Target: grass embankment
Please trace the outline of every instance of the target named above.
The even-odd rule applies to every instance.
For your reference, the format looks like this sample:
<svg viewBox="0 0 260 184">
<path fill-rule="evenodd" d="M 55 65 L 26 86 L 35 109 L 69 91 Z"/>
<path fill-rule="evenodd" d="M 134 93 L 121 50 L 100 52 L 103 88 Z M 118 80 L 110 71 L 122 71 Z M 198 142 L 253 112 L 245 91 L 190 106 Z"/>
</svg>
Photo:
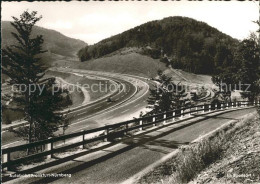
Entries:
<svg viewBox="0 0 260 184">
<path fill-rule="evenodd" d="M 154 59 L 148 56 L 141 54 L 142 49 L 134 47 L 124 48 L 104 56 L 100 58 L 90 60 L 83 62 L 72 60 L 66 59 L 68 60 L 61 60 L 57 61 L 52 65 L 58 67 L 62 67 L 66 66 L 70 68 L 92 70 L 97 71 L 114 72 L 118 73 L 135 75 L 140 76 L 151 78 L 157 76 L 157 72 L 159 69 L 163 71 L 170 76 L 176 81 L 184 81 L 199 84 L 208 84 L 213 85 L 211 80 L 211 76 L 207 75 L 200 75 L 187 72 L 181 70 L 171 69 L 166 67 L 165 63 L 160 62 L 159 59 Z"/>
<path fill-rule="evenodd" d="M 74 90 L 74 91 L 70 93 L 71 97 L 72 103 L 71 107 L 75 107 L 79 105 L 81 105 L 84 100 L 84 95 L 82 91 L 80 90 Z M 70 82 L 66 79 L 70 77 L 70 75 L 66 73 L 64 73 L 48 71 L 48 73 L 47 71 L 45 77 L 51 77 L 55 76 L 56 77 L 60 77 L 65 80 L 70 83 Z"/>
<path fill-rule="evenodd" d="M 112 72 L 135 75 L 149 78 L 157 76 L 157 72 L 160 68 L 163 72 L 166 68 L 165 64 L 159 61 L 159 59 L 154 59 L 150 57 L 138 53 L 138 49 L 134 48 L 125 48 L 122 50 L 120 50 L 108 55 L 102 57 L 97 59 L 93 59 L 88 61 L 83 62 L 75 61 L 58 61 L 60 62 L 53 66 L 55 66 L 59 67 L 60 66 L 68 66 L 69 68 L 82 69 L 98 71 Z"/>
<path fill-rule="evenodd" d="M 195 143 L 185 146 L 179 148 L 176 155 L 159 166 L 141 178 L 137 183 L 189 183 L 187 182 L 196 183 L 243 183 L 247 181 L 255 182 L 259 181 L 260 176 L 259 172 L 260 158 L 260 145 L 259 141 L 260 137 L 260 123 L 259 116 L 255 113 L 240 121 L 230 123 L 206 137 Z"/>
<path fill-rule="evenodd" d="M 186 72 L 182 70 L 178 69 L 173 69 L 169 68 L 164 71 L 164 72 L 166 75 L 172 77 L 173 80 L 176 81 L 180 81 L 185 83 L 186 82 L 192 84 L 196 84 L 212 86 L 213 87 L 214 85 L 211 79 L 211 76 L 209 75 L 205 75 L 197 74 Z"/>
<path fill-rule="evenodd" d="M 110 82 L 107 80 L 95 79 L 74 75 L 70 73 L 66 73 L 55 71 L 48 71 L 47 74 L 53 76 L 61 77 L 62 78 L 69 83 L 75 84 L 86 85 L 90 86 L 88 89 L 86 88 L 90 97 L 90 101 L 93 101 L 109 93 L 108 89 L 106 92 L 105 87 L 106 86 L 110 85 Z M 74 101 L 76 101 L 78 103 L 82 103 L 83 101 L 82 97 L 83 98 L 84 97 L 82 93 L 78 94 L 74 94 Z M 92 85 L 94 84 L 97 85 L 97 84 L 101 86 L 102 88 L 101 90 L 97 90 L 97 86 Z M 93 90 L 91 90 L 91 86 L 93 86 Z"/>
<path fill-rule="evenodd" d="M 76 84 L 77 82 L 82 85 L 84 84 L 88 84 L 90 86 L 94 84 L 102 84 L 99 86 L 102 86 L 102 90 L 97 90 L 95 87 L 95 92 L 90 89 L 87 89 L 88 93 L 90 97 L 90 101 L 93 101 L 109 93 L 109 91 L 105 91 L 104 87 L 106 86 L 104 85 L 110 85 L 110 82 L 107 80 L 94 79 L 81 77 L 82 76 L 78 76 L 68 73 L 59 72 L 53 71 L 47 71 L 45 77 L 55 76 L 63 78 L 63 79 L 69 83 Z M 3 124 L 9 124 L 13 121 L 19 120 L 23 118 L 25 114 L 21 111 L 16 110 L 12 109 L 6 109 L 2 111 L 3 120 Z M 84 100 L 84 96 L 81 90 L 75 90 L 71 93 L 72 103 L 73 105 L 70 107 L 75 107 L 79 105 L 81 105 Z M 11 106 L 13 103 L 15 102 L 11 102 Z"/>
</svg>

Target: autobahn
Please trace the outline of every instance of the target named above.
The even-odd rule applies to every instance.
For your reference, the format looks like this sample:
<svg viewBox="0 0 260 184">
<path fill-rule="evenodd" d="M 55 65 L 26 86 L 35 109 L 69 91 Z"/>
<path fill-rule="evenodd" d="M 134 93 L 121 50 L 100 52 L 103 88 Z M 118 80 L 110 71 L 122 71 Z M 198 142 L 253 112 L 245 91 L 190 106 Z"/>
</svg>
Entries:
<svg viewBox="0 0 260 184">
<path fill-rule="evenodd" d="M 79 131 L 83 129 L 89 129 L 96 128 L 102 126 L 107 122 L 114 123 L 118 121 L 122 121 L 121 117 L 126 118 L 132 118 L 130 115 L 146 106 L 146 100 L 148 95 L 149 87 L 145 82 L 145 79 L 134 79 L 135 78 L 124 76 L 119 76 L 119 74 L 107 75 L 109 74 L 103 75 L 101 73 L 97 74 L 90 73 L 91 75 L 102 77 L 104 77 L 110 80 L 115 81 L 121 86 L 121 90 L 120 90 L 111 96 L 112 102 L 107 102 L 106 99 L 101 100 L 89 105 L 82 106 L 73 111 L 69 112 L 70 121 L 71 121 L 70 125 L 66 131 L 68 133 Z M 4 131 L 2 134 L 2 147 L 6 147 L 13 146 L 20 144 L 24 142 L 21 138 L 17 137 L 12 133 L 8 131 Z M 137 91 L 136 87 L 132 82 L 136 80 L 140 81 L 138 82 L 143 84 L 143 88 Z M 56 134 L 57 135 L 61 134 L 63 130 L 59 130 Z M 83 71 L 84 75 L 90 75 L 89 71 L 88 73 Z"/>
<path fill-rule="evenodd" d="M 89 149 L 81 152 L 82 153 L 74 154 L 70 160 L 65 159 L 58 164 L 54 164 L 50 167 L 39 170 L 35 173 L 56 173 L 71 174 L 71 178 L 66 177 L 34 178 L 21 178 L 11 181 L 13 183 L 63 183 L 120 183 L 128 181 L 128 179 L 138 174 L 155 162 L 161 159 L 175 150 L 181 145 L 185 145 L 188 144 L 197 138 L 206 134 L 214 130 L 224 124 L 230 121 L 237 120 L 255 111 L 255 108 L 248 108 L 237 110 L 233 109 L 226 111 L 212 112 L 178 121 L 178 123 L 169 123 L 163 126 L 154 128 L 153 130 L 143 132 L 133 137 L 127 138 L 120 141 L 102 146 L 94 152 L 89 153 Z"/>
</svg>

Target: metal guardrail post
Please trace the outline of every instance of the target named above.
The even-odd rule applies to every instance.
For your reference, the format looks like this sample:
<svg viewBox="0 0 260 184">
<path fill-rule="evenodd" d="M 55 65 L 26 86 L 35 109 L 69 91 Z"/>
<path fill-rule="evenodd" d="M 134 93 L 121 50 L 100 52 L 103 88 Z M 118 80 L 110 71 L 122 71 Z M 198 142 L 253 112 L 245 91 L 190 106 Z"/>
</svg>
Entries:
<svg viewBox="0 0 260 184">
<path fill-rule="evenodd" d="M 11 159 L 10 155 L 14 152 L 30 148 L 30 147 L 35 146 L 45 145 L 46 151 L 51 152 L 42 154 L 48 158 L 53 158 L 54 154 L 63 150 L 66 148 L 74 146 L 79 146 L 79 142 L 75 143 L 70 144 L 72 145 L 67 145 L 63 148 L 64 147 L 57 147 L 55 150 L 54 144 L 55 142 L 77 137 L 77 138 L 81 136 L 83 140 L 81 145 L 84 149 L 84 140 L 89 131 L 87 130 L 86 129 L 83 133 L 79 132 L 67 135 L 62 136 L 58 139 L 48 140 L 39 141 L 38 143 L 31 143 L 19 146 L 15 146 L 10 148 L 5 148 L 3 149 L 5 154 L 3 154 L 2 158 L 2 162 L 5 163 L 10 163 Z M 237 102 L 230 102 L 230 103 L 226 105 L 230 107 L 234 106 L 234 104 L 238 107 L 242 107 L 248 105 L 259 105 L 260 101 L 254 101 L 249 103 L 248 101 L 239 101 Z M 106 134 L 104 141 L 108 141 L 110 137 L 108 137 L 110 129 L 112 129 L 112 125 L 105 125 L 105 127 L 102 127 L 97 129 L 93 129 L 90 131 L 91 133 L 96 132 L 104 131 L 105 136 Z M 157 114 L 152 117 L 152 122 L 153 126 L 156 126 L 156 122 L 157 116 L 161 121 L 161 116 L 162 114 Z M 128 122 L 121 122 L 118 126 L 126 125 L 126 130 L 130 130 L 128 128 L 129 125 Z M 199 105 L 200 111 L 206 110 L 206 108 L 205 103 L 204 105 L 200 106 Z M 176 111 L 172 112 L 173 114 L 173 118 L 175 117 L 176 113 L 177 112 L 178 112 L 178 118 L 180 109 Z M 138 124 L 143 125 L 143 120 L 147 119 L 144 118 L 140 118 L 142 119 Z M 33 158 L 37 155 L 32 155 L 32 157 L 29 155 L 27 159 L 29 160 Z M 2 169 L 4 170 L 9 170 L 11 166 L 4 166 L 6 167 Z M 185 116 L 184 115 L 184 110 L 181 110 L 181 117 Z M 227 104 L 225 103 L 221 103 L 221 109 L 225 105 Z M 168 114 L 163 114 L 164 120 L 166 119 L 167 115 Z M 133 121 L 129 122 L 130 123 L 137 123 L 137 119 Z M 23 163 L 22 158 L 18 160 L 19 163 Z M 135 128 L 134 126 L 134 129 L 137 129 L 141 127 Z M 94 142 L 97 139 L 93 139 Z M 212 104 L 211 106 L 210 105 L 212 111 Z M 47 139 L 52 139 L 51 137 Z M 215 104 L 216 108 L 217 104 Z M 196 107 L 197 111 L 198 107 Z M 190 111 L 191 113 L 191 109 L 190 107 Z M 6 164 L 4 165 L 8 165 L 10 164 Z"/>
<path fill-rule="evenodd" d="M 86 148 L 85 147 L 84 143 L 85 139 L 85 135 L 86 134 L 82 134 L 82 137 L 83 144 L 79 147 L 82 149 Z M 82 133 L 85 131 L 83 130 L 81 130 Z"/>
<path fill-rule="evenodd" d="M 203 111 L 205 114 L 205 105 L 203 105 Z"/>
<path fill-rule="evenodd" d="M 227 103 L 226 106 L 227 110 L 229 107 L 229 103 Z"/>
<path fill-rule="evenodd" d="M 143 129 L 143 121 L 141 120 L 140 119 L 139 124 L 141 127 L 140 126 L 139 131 L 142 131 Z"/>
<path fill-rule="evenodd" d="M 198 107 L 196 107 L 196 114 L 200 113 L 198 111 Z"/>
<path fill-rule="evenodd" d="M 9 162 L 10 160 L 10 153 L 6 153 L 8 154 L 4 154 L 3 157 L 3 163 Z M 9 167 L 7 167 L 2 169 L 5 171 L 9 170 Z"/>
<path fill-rule="evenodd" d="M 172 119 L 174 122 L 175 118 L 175 110 L 172 114 L 173 118 Z"/>
<path fill-rule="evenodd" d="M 127 135 L 128 131 L 128 124 L 129 123 L 125 124 L 125 128 L 124 135 Z"/>
<path fill-rule="evenodd" d="M 107 127 L 107 129 L 105 131 L 105 135 L 108 136 L 109 134 L 109 127 Z M 108 140 L 107 136 L 104 140 L 106 143 Z M 107 126 L 107 125 L 106 124 L 106 126 Z"/>
<path fill-rule="evenodd" d="M 223 106 L 222 102 L 221 105 L 221 109 L 224 109 Z"/>
<path fill-rule="evenodd" d="M 181 114 L 180 118 L 182 119 L 184 116 L 184 110 L 181 110 Z"/>
<path fill-rule="evenodd" d="M 163 116 L 164 122 L 163 120 L 163 124 L 166 124 L 166 112 Z"/>
<path fill-rule="evenodd" d="M 53 150 L 53 142 L 48 143 L 46 145 L 47 151 L 49 151 Z M 47 159 L 53 158 L 53 153 L 51 153 L 51 154 L 47 156 Z M 51 137 L 47 138 L 49 139 L 53 138 Z"/>
<path fill-rule="evenodd" d="M 219 109 L 217 108 L 217 104 L 215 104 L 215 110 Z"/>
<path fill-rule="evenodd" d="M 209 108 L 209 112 L 211 112 L 211 107 L 212 107 L 210 103 Z"/>
</svg>

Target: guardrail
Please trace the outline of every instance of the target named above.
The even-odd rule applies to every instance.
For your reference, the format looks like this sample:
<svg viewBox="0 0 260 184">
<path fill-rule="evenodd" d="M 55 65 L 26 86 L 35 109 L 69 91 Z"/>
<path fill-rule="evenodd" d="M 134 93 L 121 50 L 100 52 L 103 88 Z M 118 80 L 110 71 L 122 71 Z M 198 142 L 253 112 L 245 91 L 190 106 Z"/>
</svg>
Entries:
<svg viewBox="0 0 260 184">
<path fill-rule="evenodd" d="M 55 153 L 61 152 L 73 148 L 81 146 L 83 149 L 86 144 L 91 143 L 98 141 L 112 141 L 117 138 L 121 137 L 125 135 L 129 132 L 134 130 L 139 131 L 143 130 L 147 127 L 155 126 L 162 122 L 164 124 L 168 121 L 174 120 L 176 118 L 182 118 L 186 115 L 191 115 L 194 113 L 204 112 L 208 112 L 220 109 L 224 109 L 238 107 L 245 107 L 255 105 L 260 105 L 260 102 L 238 101 L 237 102 L 233 102 L 213 104 L 207 104 L 187 107 L 157 114 L 155 115 L 148 116 L 114 124 L 107 125 L 103 127 L 77 132 L 61 136 L 39 141 L 6 148 L 2 149 L 2 168 L 7 170 L 14 165 L 23 163 L 30 160 L 41 158 L 47 156 L 47 158 L 52 158 Z M 19 152 L 23 152 L 28 149 L 34 148 L 40 146 L 43 150 L 39 153 L 34 153 L 30 155 L 26 155 L 21 158 L 11 159 L 11 153 Z M 81 137 L 81 141 L 67 145 L 59 146 L 55 145 L 55 143 L 78 137 Z M 99 136 L 92 138 L 87 139 L 86 135 L 93 133 L 97 133 L 100 132 Z"/>
</svg>

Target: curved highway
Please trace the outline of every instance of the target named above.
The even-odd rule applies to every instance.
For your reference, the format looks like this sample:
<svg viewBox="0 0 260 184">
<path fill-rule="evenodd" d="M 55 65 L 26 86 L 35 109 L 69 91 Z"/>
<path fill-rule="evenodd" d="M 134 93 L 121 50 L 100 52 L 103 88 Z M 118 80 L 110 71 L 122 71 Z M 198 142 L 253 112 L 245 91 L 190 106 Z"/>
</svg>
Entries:
<svg viewBox="0 0 260 184">
<path fill-rule="evenodd" d="M 102 146 L 94 152 L 89 152 L 89 150 L 85 150 L 80 153 L 75 153 L 69 160 L 65 159 L 57 165 L 53 164 L 52 166 L 37 172 L 38 173 L 56 173 L 71 174 L 71 178 L 66 177 L 34 178 L 18 178 L 20 179 L 9 181 L 13 183 L 73 183 L 98 183 L 102 184 L 109 183 L 129 183 L 128 179 L 140 173 L 144 169 L 168 154 L 174 151 L 181 145 L 188 144 L 197 138 L 214 130 L 224 124 L 232 120 L 238 120 L 243 116 L 255 111 L 254 107 L 245 109 L 225 111 L 216 113 L 209 113 L 198 117 L 187 119 L 176 124 L 174 123 L 166 125 L 162 127 L 158 127 L 152 131 L 144 132 L 133 137 L 127 138 L 119 142 Z"/>
<path fill-rule="evenodd" d="M 123 76 L 116 74 L 106 73 L 105 75 L 100 72 L 92 72 L 81 70 L 80 69 L 80 73 L 77 69 L 74 73 L 78 73 L 86 75 L 92 75 L 106 78 L 110 80 L 115 81 L 121 86 L 119 91 L 115 93 L 111 96 L 112 102 L 107 102 L 106 99 L 101 100 L 89 105 L 83 106 L 74 110 L 69 113 L 70 123 L 68 128 L 65 133 L 67 134 L 85 129 L 90 129 L 99 127 L 103 126 L 107 123 L 114 123 L 128 119 L 132 119 L 134 117 L 130 116 L 146 106 L 146 100 L 148 95 L 149 87 L 147 84 L 140 80 L 129 76 Z M 20 139 L 22 138 L 17 137 L 12 133 L 5 130 L 2 134 L 2 146 L 7 147 L 14 146 L 25 142 Z M 58 135 L 62 133 L 61 129 L 57 134 Z M 62 71 L 65 72 L 72 72 L 70 71 Z M 139 87 L 143 85 L 142 89 Z"/>
</svg>

